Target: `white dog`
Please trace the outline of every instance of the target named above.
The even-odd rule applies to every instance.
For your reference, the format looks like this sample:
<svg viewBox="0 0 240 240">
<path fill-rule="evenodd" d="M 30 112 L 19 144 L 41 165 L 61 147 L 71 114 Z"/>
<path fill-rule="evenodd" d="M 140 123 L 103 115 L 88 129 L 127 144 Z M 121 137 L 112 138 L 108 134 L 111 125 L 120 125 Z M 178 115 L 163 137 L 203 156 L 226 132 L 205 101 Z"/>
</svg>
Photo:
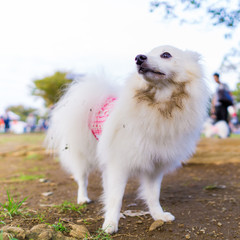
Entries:
<svg viewBox="0 0 240 240">
<path fill-rule="evenodd" d="M 73 175 L 79 186 L 78 195 L 78 203 L 90 201 L 87 195 L 88 174 L 94 168 L 98 166 L 102 172 L 104 192 L 103 196 L 104 202 L 105 220 L 102 228 L 109 233 L 117 232 L 122 200 L 126 183 L 130 175 L 134 175 L 140 178 L 140 195 L 146 203 L 152 216 L 155 220 L 160 219 L 164 221 L 172 221 L 176 218 L 170 212 L 164 212 L 159 202 L 161 183 L 163 175 L 177 168 L 193 154 L 205 119 L 208 99 L 208 92 L 204 81 L 198 53 L 188 51 L 182 51 L 170 46 L 162 46 L 154 49 L 146 55 L 139 55 L 135 58 L 137 70 L 126 80 L 126 84 L 121 91 L 116 91 L 107 83 L 94 77 L 88 77 L 83 81 L 72 84 L 52 112 L 51 123 L 47 138 L 50 146 L 58 151 L 62 165 Z"/>
<path fill-rule="evenodd" d="M 224 139 L 229 137 L 230 131 L 230 130 L 227 123 L 224 121 L 219 121 L 214 124 L 212 119 L 209 119 L 204 123 L 203 128 L 203 132 L 207 138 L 211 138 L 212 137 L 217 136 Z"/>
</svg>

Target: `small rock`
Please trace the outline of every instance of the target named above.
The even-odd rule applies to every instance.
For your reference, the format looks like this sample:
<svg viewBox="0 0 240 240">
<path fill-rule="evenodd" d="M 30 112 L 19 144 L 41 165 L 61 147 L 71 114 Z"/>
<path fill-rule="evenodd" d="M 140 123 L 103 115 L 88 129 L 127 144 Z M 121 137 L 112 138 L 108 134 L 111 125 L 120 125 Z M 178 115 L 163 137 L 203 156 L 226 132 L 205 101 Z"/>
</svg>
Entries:
<svg viewBox="0 0 240 240">
<path fill-rule="evenodd" d="M 22 228 L 18 227 L 6 226 L 4 226 L 1 230 L 4 232 L 8 233 L 12 235 L 16 238 L 20 240 L 23 239 L 25 239 L 25 232 Z"/>
<path fill-rule="evenodd" d="M 58 231 L 57 233 L 56 231 L 52 239 L 53 240 L 76 240 L 76 238 L 67 237 L 62 234 L 62 233 Z M 38 239 L 40 240 L 40 238 Z"/>
<path fill-rule="evenodd" d="M 53 235 L 54 231 L 54 228 L 52 226 L 45 224 L 38 224 L 31 228 L 27 235 L 27 238 L 32 239 L 38 239 L 38 236 L 45 232 L 51 232 Z M 45 236 L 49 235 L 46 233 L 43 235 Z M 50 235 L 50 233 L 48 234 Z"/>
<path fill-rule="evenodd" d="M 227 210 L 224 206 L 222 209 L 222 212 L 225 212 Z"/>
<path fill-rule="evenodd" d="M 56 205 L 57 204 L 39 204 L 40 207 L 52 207 Z"/>
<path fill-rule="evenodd" d="M 51 240 L 53 236 L 53 231 L 49 230 L 45 230 L 47 231 L 43 231 L 43 232 L 39 234 L 38 238 L 42 240 Z"/>
<path fill-rule="evenodd" d="M 158 228 L 159 227 L 160 227 L 165 223 L 161 220 L 157 220 L 155 221 L 151 224 L 151 225 L 149 229 L 149 231 L 152 231 Z"/>
<path fill-rule="evenodd" d="M 18 157 L 27 156 L 27 151 L 25 150 L 21 150 L 23 151 L 19 151 L 12 153 L 13 158 L 14 157 Z"/>
<path fill-rule="evenodd" d="M 184 224 L 178 224 L 179 229 L 180 228 L 184 228 Z"/>
<path fill-rule="evenodd" d="M 61 218 L 61 221 L 68 223 L 73 220 L 70 218 Z"/>
<path fill-rule="evenodd" d="M 120 213 L 120 218 L 126 219 L 124 218 L 126 218 L 123 213 Z"/>
<path fill-rule="evenodd" d="M 45 183 L 50 181 L 47 179 L 42 178 L 40 179 L 39 180 L 40 183 Z"/>
<path fill-rule="evenodd" d="M 72 229 L 69 234 L 71 234 L 69 235 L 78 239 L 85 238 L 86 236 L 90 236 L 90 234 L 88 230 L 84 225 L 82 225 L 72 224 L 74 223 L 68 225 L 72 228 Z"/>
<path fill-rule="evenodd" d="M 1 236 L 2 238 L 0 239 L 5 240 L 9 240 L 10 238 L 10 234 L 5 232 L 3 232 Z"/>
<path fill-rule="evenodd" d="M 221 224 L 223 223 L 219 222 L 217 224 L 219 227 L 223 225 Z"/>
<path fill-rule="evenodd" d="M 128 216 L 134 217 L 137 216 L 141 216 L 146 215 L 151 213 L 139 210 L 127 210 L 123 212 L 123 215 Z"/>
<path fill-rule="evenodd" d="M 45 192 L 41 194 L 46 197 L 49 196 L 53 195 L 53 192 Z"/>
<path fill-rule="evenodd" d="M 190 239 L 191 238 L 190 234 L 186 234 L 185 237 L 186 239 Z"/>
</svg>

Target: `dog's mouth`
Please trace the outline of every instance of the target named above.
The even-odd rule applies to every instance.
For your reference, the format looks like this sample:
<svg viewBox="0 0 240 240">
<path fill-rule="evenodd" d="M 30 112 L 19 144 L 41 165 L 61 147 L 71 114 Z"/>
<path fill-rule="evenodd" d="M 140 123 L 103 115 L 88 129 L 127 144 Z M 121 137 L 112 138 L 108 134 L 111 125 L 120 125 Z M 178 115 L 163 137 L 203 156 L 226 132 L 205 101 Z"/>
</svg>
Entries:
<svg viewBox="0 0 240 240">
<path fill-rule="evenodd" d="M 160 75 L 165 75 L 165 73 L 158 71 L 156 71 L 152 69 L 144 67 L 139 67 L 138 71 L 140 75 L 141 74 L 145 74 L 149 72 L 152 73 Z"/>
</svg>

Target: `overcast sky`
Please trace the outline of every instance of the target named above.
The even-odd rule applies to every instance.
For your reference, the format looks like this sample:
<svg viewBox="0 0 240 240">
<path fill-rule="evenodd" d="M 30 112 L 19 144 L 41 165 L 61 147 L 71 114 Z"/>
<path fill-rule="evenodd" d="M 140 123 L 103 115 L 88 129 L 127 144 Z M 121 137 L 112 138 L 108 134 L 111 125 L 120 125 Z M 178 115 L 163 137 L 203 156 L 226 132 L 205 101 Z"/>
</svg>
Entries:
<svg viewBox="0 0 240 240">
<path fill-rule="evenodd" d="M 32 81 L 52 74 L 58 70 L 79 73 L 86 73 L 102 69 L 114 79 L 126 77 L 130 72 L 135 70 L 135 64 L 134 59 L 137 54 L 145 53 L 158 45 L 169 44 L 183 49 L 187 49 L 199 52 L 203 57 L 206 71 L 209 81 L 212 82 L 212 73 L 217 71 L 224 55 L 237 41 L 224 39 L 224 30 L 204 25 L 180 25 L 176 22 L 171 23 L 164 21 L 158 12 L 150 13 L 149 0 L 45 0 L 10 0 L 6 1 L 0 0 L 0 81 L 0 111 L 10 105 L 23 104 L 27 106 L 42 107 L 44 102 L 30 95 L 30 86 Z M 221 79 L 229 84 L 230 88 L 234 88 L 237 80 L 233 75 L 224 74 Z M 235 38 L 240 39 L 240 33 Z M 214 88 L 213 82 L 209 87 Z"/>
</svg>

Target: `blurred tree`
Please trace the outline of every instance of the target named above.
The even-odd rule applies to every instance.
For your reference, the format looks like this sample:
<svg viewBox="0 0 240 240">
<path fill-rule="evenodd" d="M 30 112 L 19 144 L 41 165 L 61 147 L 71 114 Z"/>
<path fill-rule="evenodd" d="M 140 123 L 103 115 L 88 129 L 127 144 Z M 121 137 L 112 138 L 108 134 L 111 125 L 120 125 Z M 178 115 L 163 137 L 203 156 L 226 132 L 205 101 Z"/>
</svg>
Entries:
<svg viewBox="0 0 240 240">
<path fill-rule="evenodd" d="M 50 106 L 57 102 L 61 96 L 63 92 L 64 88 L 66 88 L 67 85 L 73 81 L 65 76 L 68 74 L 65 72 L 57 72 L 50 76 L 46 77 L 42 79 L 38 79 L 33 81 L 34 85 L 32 88 L 32 95 L 37 96 L 39 96 L 43 98 L 46 106 Z"/>
<path fill-rule="evenodd" d="M 35 108 L 27 107 L 26 107 L 22 105 L 16 105 L 14 106 L 10 106 L 6 109 L 10 111 L 11 111 L 20 116 L 20 119 L 23 121 L 25 121 L 28 115 L 31 113 L 35 112 L 36 110 Z"/>
<path fill-rule="evenodd" d="M 240 82 L 238 83 L 237 84 L 236 89 L 231 93 L 235 96 L 235 100 L 238 102 L 240 102 Z"/>
<path fill-rule="evenodd" d="M 157 9 L 164 13 L 164 18 L 178 18 L 182 22 L 200 23 L 204 19 L 208 16 L 210 22 L 214 25 L 225 25 L 226 27 L 234 29 L 239 25 L 240 21 L 240 0 L 235 0 L 231 1 L 231 5 L 229 4 L 230 0 L 214 0 L 210 1 L 206 0 L 179 0 L 181 1 L 169 0 L 162 1 L 158 0 L 152 0 L 150 3 L 150 11 L 154 11 Z M 201 10 L 201 15 L 196 14 L 199 9 Z M 189 12 L 190 9 L 190 15 L 186 15 L 186 12 Z M 207 14 L 205 15 L 202 14 L 203 10 Z M 229 35 L 225 35 L 226 37 Z"/>
</svg>

